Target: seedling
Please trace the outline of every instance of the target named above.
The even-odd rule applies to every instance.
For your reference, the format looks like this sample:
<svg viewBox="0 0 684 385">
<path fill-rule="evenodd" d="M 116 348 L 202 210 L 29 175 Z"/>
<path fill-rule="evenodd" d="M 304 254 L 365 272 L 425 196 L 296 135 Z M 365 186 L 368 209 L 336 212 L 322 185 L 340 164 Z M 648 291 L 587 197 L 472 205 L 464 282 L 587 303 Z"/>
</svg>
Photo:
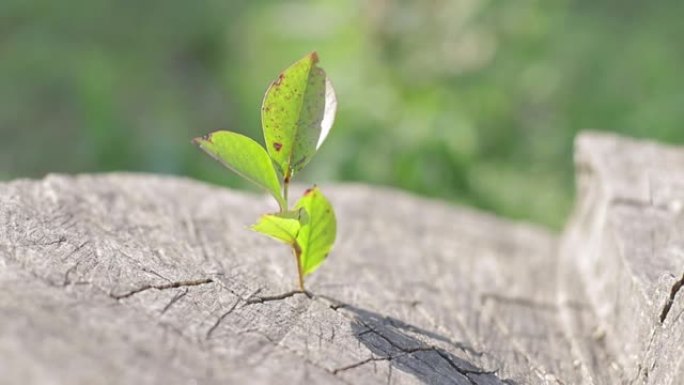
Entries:
<svg viewBox="0 0 684 385">
<path fill-rule="evenodd" d="M 262 125 L 266 144 L 266 150 L 255 141 L 243 135 L 228 131 L 217 131 L 193 140 L 199 147 L 225 166 L 244 178 L 269 192 L 276 200 L 280 210 L 276 213 L 262 215 L 251 229 L 271 237 L 290 246 L 296 259 L 299 289 L 305 291 L 304 278 L 315 271 L 325 259 L 332 248 L 336 237 L 336 217 L 330 203 L 317 186 L 308 189 L 291 209 L 288 204 L 288 189 L 293 177 L 307 165 L 324 141 L 333 125 L 337 104 L 335 93 L 331 83 L 323 69 L 317 66 L 319 56 L 314 52 L 299 60 L 283 71 L 267 90 L 261 108 Z"/>
</svg>

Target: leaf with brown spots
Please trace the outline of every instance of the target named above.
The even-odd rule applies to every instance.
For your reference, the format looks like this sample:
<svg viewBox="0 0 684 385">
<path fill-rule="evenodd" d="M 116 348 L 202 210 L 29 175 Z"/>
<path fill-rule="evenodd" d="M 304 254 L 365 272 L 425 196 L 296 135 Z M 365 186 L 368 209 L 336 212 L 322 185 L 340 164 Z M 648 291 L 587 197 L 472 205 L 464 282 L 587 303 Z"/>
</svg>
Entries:
<svg viewBox="0 0 684 385">
<path fill-rule="evenodd" d="M 317 66 L 318 56 L 314 51 L 293 64 L 281 73 L 266 92 L 262 106 L 262 123 L 268 151 L 283 176 L 292 176 L 307 164 L 326 138 L 332 126 L 336 112 L 337 102 L 333 87 L 324 70 Z"/>
<path fill-rule="evenodd" d="M 314 186 L 313 188 L 307 190 L 300 200 L 296 204 L 296 209 L 305 210 L 308 215 L 308 221 L 302 222 L 296 240 L 301 249 L 301 253 L 299 257 L 303 275 L 307 275 L 316 270 L 325 259 L 332 248 L 336 238 L 336 219 L 334 211 L 328 199 L 323 195 L 318 187 Z"/>
</svg>

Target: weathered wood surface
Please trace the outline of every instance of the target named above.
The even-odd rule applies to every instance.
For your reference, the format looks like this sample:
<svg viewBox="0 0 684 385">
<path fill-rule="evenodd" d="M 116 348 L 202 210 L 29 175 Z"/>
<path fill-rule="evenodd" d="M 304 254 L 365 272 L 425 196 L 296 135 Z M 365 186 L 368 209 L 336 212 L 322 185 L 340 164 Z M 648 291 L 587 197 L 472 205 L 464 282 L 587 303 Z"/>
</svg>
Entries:
<svg viewBox="0 0 684 385">
<path fill-rule="evenodd" d="M 40 181 L 16 181 L 0 185 L 0 384 L 254 384 L 295 383 L 348 384 L 615 384 L 626 383 L 677 384 L 682 375 L 682 299 L 675 295 L 664 322 L 659 321 L 660 313 L 682 273 L 682 239 L 681 193 L 684 152 L 602 136 L 588 136 L 579 140 L 578 160 L 584 181 L 577 211 L 562 240 L 543 229 L 395 191 L 359 185 L 323 186 L 338 210 L 339 242 L 326 264 L 307 281 L 314 298 L 301 294 L 282 295 L 295 287 L 294 262 L 286 248 L 245 229 L 260 213 L 274 208 L 267 198 L 228 190 L 180 178 L 125 174 L 52 176 Z M 644 190 L 636 180 L 651 180 L 651 190 Z M 642 177 L 651 163 L 657 176 Z"/>
<path fill-rule="evenodd" d="M 561 247 L 561 274 L 559 295 L 562 301 L 584 291 L 599 321 L 598 342 L 607 345 L 615 352 L 611 365 L 630 384 L 684 384 L 684 290 L 678 293 L 684 281 L 684 151 L 680 148 L 670 147 L 650 142 L 631 140 L 603 134 L 585 134 L 576 141 L 576 165 L 578 177 L 578 194 L 576 211 L 564 234 Z M 593 343 L 576 339 L 578 351 L 590 351 Z"/>
</svg>

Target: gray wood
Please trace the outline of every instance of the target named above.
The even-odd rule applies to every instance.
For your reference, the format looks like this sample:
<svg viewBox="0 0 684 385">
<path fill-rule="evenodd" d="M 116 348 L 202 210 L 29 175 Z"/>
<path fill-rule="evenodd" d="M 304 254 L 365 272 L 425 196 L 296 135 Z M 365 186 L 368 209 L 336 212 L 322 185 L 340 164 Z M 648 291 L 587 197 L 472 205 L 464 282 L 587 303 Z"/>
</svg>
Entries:
<svg viewBox="0 0 684 385">
<path fill-rule="evenodd" d="M 684 384 L 684 364 L 682 353 L 684 342 L 683 293 L 678 293 L 684 282 L 684 155 L 683 149 L 645 141 L 638 141 L 605 134 L 589 133 L 579 137 L 576 143 L 576 162 L 578 173 L 578 191 L 577 206 L 563 237 L 560 256 L 563 273 L 560 278 L 560 297 L 569 297 L 572 293 L 585 292 L 600 323 L 597 339 L 615 353 L 610 358 L 610 366 L 620 372 L 629 383 L 650 384 Z M 577 349 L 589 349 L 595 342 L 583 341 Z"/>
<path fill-rule="evenodd" d="M 683 371 L 677 350 L 682 341 L 682 300 L 676 295 L 662 324 L 658 314 L 681 273 L 682 219 L 676 215 L 683 151 L 590 134 L 579 140 L 578 158 L 583 181 L 578 208 L 562 239 L 545 229 L 389 189 L 359 185 L 322 186 L 338 211 L 339 230 L 337 246 L 321 269 L 306 280 L 311 295 L 290 292 L 296 287 L 294 261 L 287 248 L 246 229 L 260 213 L 277 208 L 267 197 L 228 190 L 181 178 L 134 174 L 113 174 L 72 176 L 52 175 L 40 181 L 21 180 L 0 184 L 0 384 L 258 384 L 287 383 L 362 384 L 597 384 L 642 383 L 674 384 Z M 630 161 L 634 153 L 658 164 L 658 188 L 651 193 L 655 204 L 614 204 L 614 196 L 630 202 L 643 197 L 618 195 L 621 178 L 613 173 L 641 173 Z M 639 242 L 655 234 L 653 250 Z M 611 146 L 617 147 L 622 166 L 610 156 Z M 587 193 L 595 183 L 602 186 L 594 195 Z M 639 186 L 625 182 L 625 192 Z"/>
</svg>

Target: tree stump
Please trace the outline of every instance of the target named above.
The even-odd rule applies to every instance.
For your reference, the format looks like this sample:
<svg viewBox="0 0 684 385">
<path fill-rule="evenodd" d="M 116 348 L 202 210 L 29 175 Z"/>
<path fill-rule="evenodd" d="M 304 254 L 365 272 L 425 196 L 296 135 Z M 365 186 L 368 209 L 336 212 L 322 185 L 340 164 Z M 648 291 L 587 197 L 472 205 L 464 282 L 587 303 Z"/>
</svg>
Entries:
<svg viewBox="0 0 684 385">
<path fill-rule="evenodd" d="M 393 190 L 352 184 L 323 186 L 338 212 L 338 243 L 324 266 L 307 280 L 309 295 L 297 292 L 295 264 L 287 248 L 246 229 L 261 213 L 276 209 L 267 197 L 229 190 L 182 178 L 123 173 L 73 176 L 52 175 L 40 181 L 20 180 L 0 184 L 0 383 L 9 384 L 478 384 L 681 384 L 684 372 L 681 350 L 684 343 L 684 295 L 678 293 L 684 281 L 684 150 L 600 134 L 584 134 L 577 140 L 578 198 L 577 208 L 562 236 L 538 227 Z"/>
</svg>

